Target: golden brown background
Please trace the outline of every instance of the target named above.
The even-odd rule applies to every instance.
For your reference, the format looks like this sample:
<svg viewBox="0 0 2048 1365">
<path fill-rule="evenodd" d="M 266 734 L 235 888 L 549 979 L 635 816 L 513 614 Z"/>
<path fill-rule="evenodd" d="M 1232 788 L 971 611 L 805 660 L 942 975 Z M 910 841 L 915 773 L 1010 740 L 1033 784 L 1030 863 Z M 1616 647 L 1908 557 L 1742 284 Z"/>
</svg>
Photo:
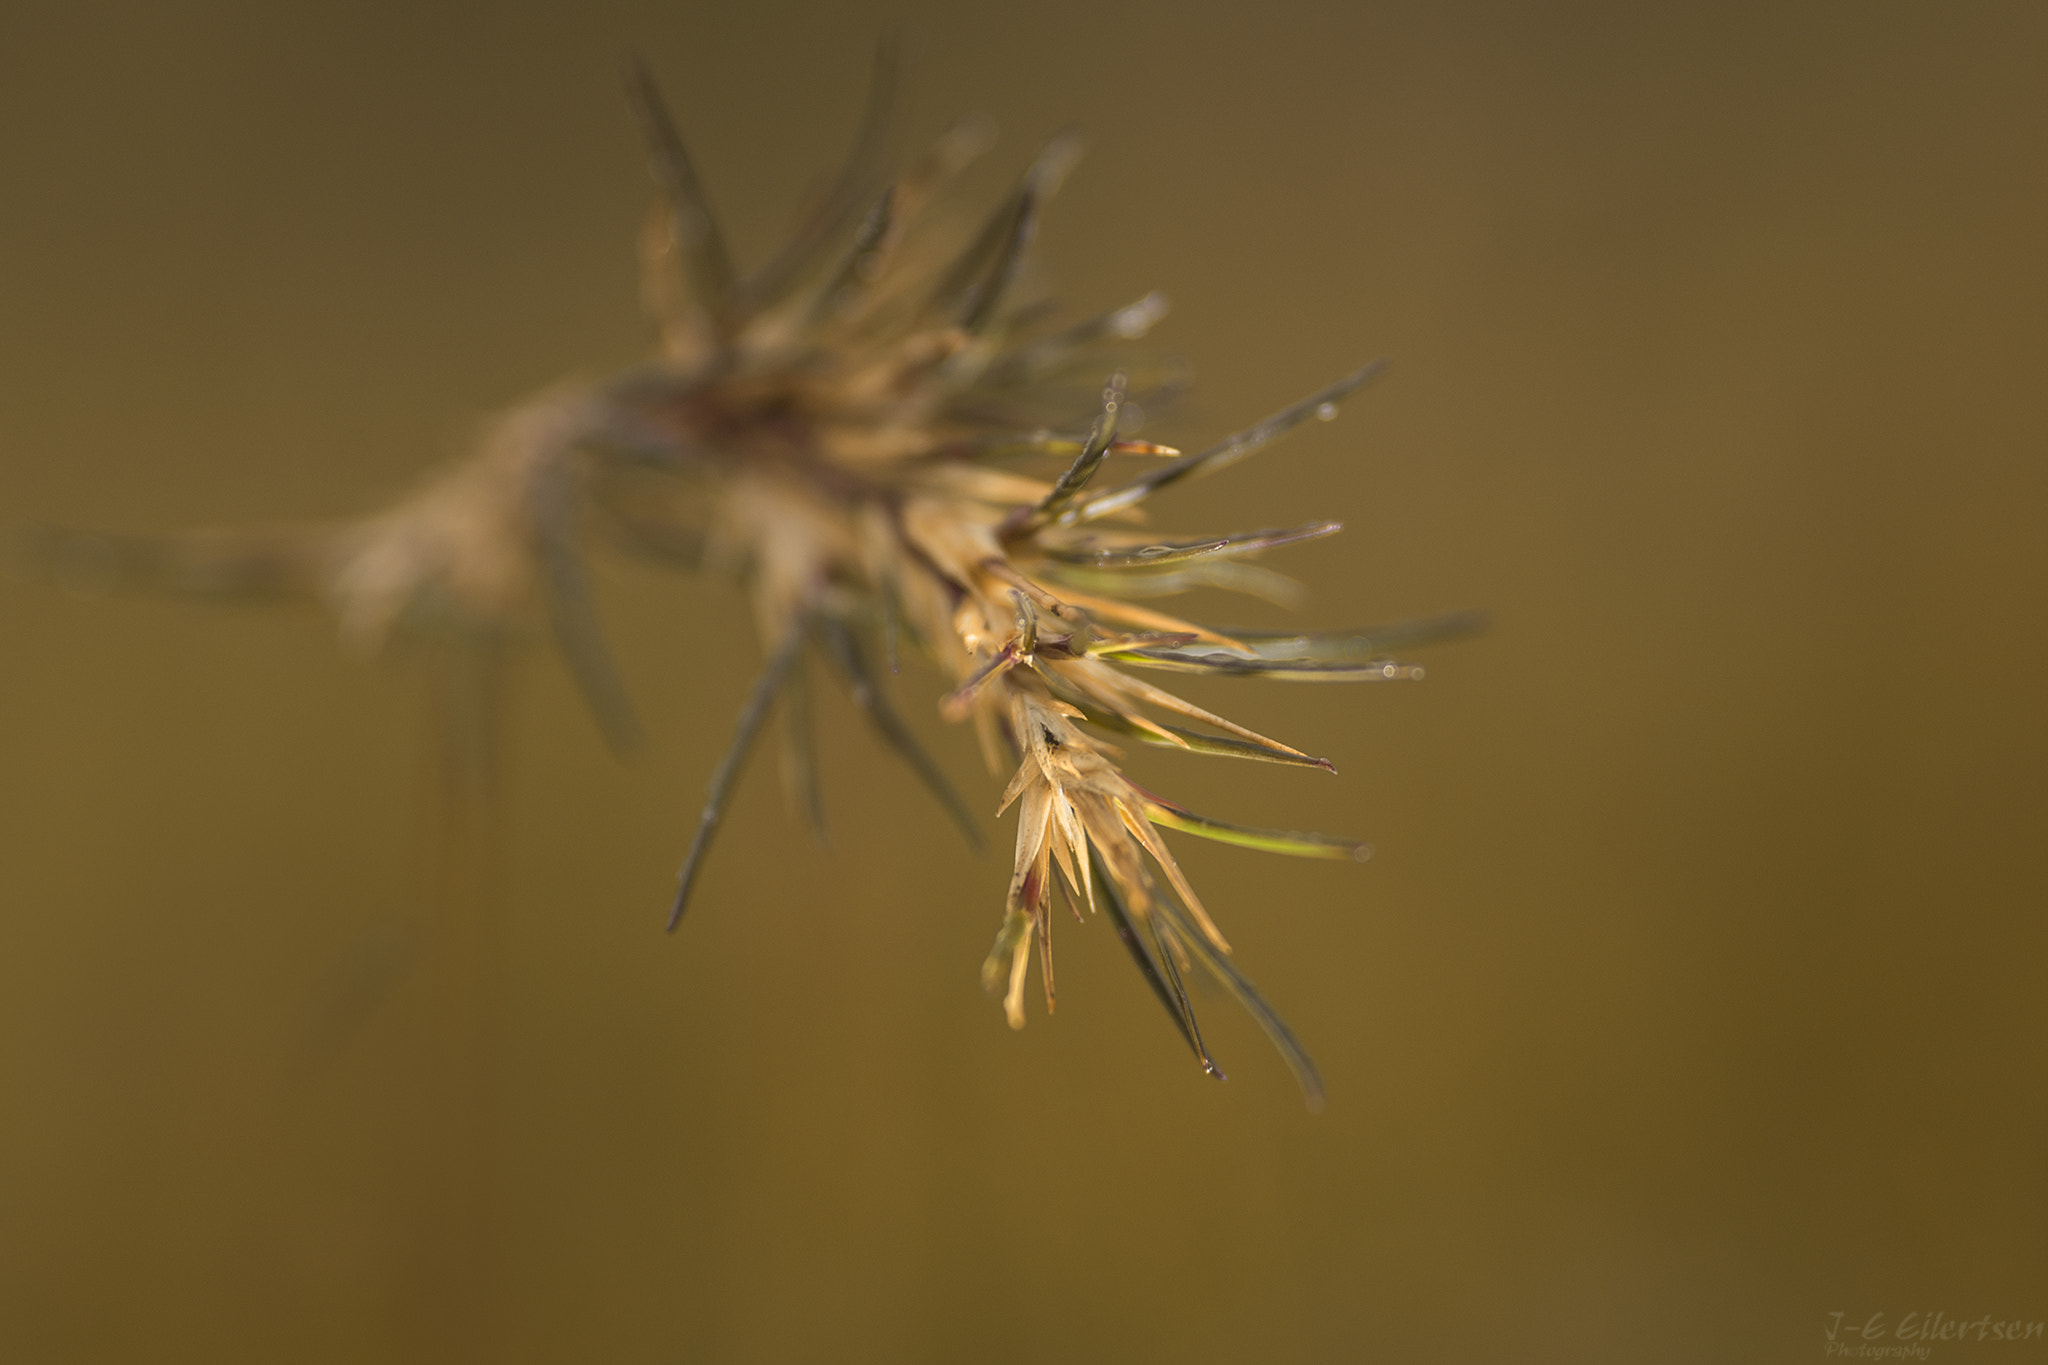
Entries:
<svg viewBox="0 0 2048 1365">
<path fill-rule="evenodd" d="M 1382 353 L 1396 368 L 1344 414 L 1161 509 L 1191 531 L 1340 516 L 1350 532 L 1291 554 L 1323 626 L 1484 605 L 1492 633 L 1436 652 L 1417 688 L 1201 687 L 1196 695 L 1337 761 L 1342 777 L 1143 754 L 1136 776 L 1220 817 L 1370 836 L 1381 855 L 1364 869 L 1190 846 L 1184 856 L 1247 965 L 1319 1056 L 1334 1098 L 1312 1117 L 1257 1032 L 1220 997 L 1204 1013 L 1231 1082 L 1204 1081 L 1104 925 L 1063 930 L 1060 1012 L 1013 1036 L 975 978 L 999 912 L 1005 858 L 973 858 L 836 697 L 823 709 L 835 849 L 812 851 L 759 764 L 681 934 L 659 933 L 674 867 L 758 652 L 727 589 L 611 566 L 604 604 L 652 736 L 637 762 L 614 764 L 551 659 L 524 670 L 504 799 L 497 1101 L 475 1153 L 495 1247 L 471 1301 L 422 1291 L 422 1185 L 436 1168 L 406 944 L 433 893 L 423 719 L 412 669 L 346 662 L 319 618 L 0 585 L 0 1349 L 6 1361 L 1820 1360 L 1830 1312 L 2048 1318 L 2044 951 L 2048 10 L 2036 5 L 852 4 L 12 5 L 0 23 L 0 515 L 142 528 L 364 509 L 453 451 L 491 408 L 559 375 L 639 353 L 631 245 L 648 190 L 615 68 L 636 47 L 662 74 L 734 241 L 758 252 L 846 141 L 876 34 L 901 19 L 914 37 L 913 132 L 979 107 L 1006 129 L 985 190 L 1069 121 L 1094 136 L 1041 241 L 1063 297 L 1084 311 L 1165 287 L 1177 309 L 1158 337 L 1197 366 L 1197 397 L 1147 433 L 1193 446 Z M 914 669 L 899 693 L 978 807 L 997 793 Z M 1941 1360 L 2042 1360 L 2041 1343 L 1936 1346 Z"/>
</svg>

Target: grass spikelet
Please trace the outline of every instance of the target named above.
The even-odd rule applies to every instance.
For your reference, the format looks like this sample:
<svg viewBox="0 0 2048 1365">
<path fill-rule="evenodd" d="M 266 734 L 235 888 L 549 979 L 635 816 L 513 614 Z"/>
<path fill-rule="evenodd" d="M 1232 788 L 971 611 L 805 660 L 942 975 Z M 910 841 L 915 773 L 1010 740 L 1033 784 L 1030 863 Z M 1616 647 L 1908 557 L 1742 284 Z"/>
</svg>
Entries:
<svg viewBox="0 0 2048 1365">
<path fill-rule="evenodd" d="M 1181 481 L 1223 472 L 1306 422 L 1326 419 L 1384 369 L 1375 361 L 1194 454 L 1133 436 L 1135 410 L 1179 386 L 1176 367 L 1130 349 L 1167 311 L 1160 293 L 1050 331 L 1018 297 L 1030 250 L 1080 144 L 1069 134 L 1051 141 L 963 247 L 946 244 L 930 210 L 962 167 L 989 144 L 986 124 L 966 119 L 898 175 L 887 170 L 897 75 L 896 46 L 882 45 L 871 99 L 844 166 L 782 244 L 750 273 L 729 246 L 651 71 L 635 62 L 625 76 L 656 192 L 641 244 L 642 294 L 656 338 L 651 357 L 623 373 L 556 386 L 511 407 L 467 458 L 379 512 L 314 528 L 119 537 L 43 528 L 18 537 L 18 553 L 54 577 L 210 596 L 311 597 L 329 606 L 349 641 L 370 649 L 401 633 L 477 643 L 489 659 L 539 616 L 606 738 L 629 748 L 639 726 L 599 624 L 586 569 L 593 551 L 619 547 L 664 563 L 727 569 L 745 585 L 766 659 L 711 783 L 668 911 L 678 924 L 758 733 L 778 701 L 786 708 L 785 762 L 800 811 L 823 838 L 802 666 L 812 648 L 830 663 L 879 736 L 977 846 L 981 825 L 893 707 L 872 658 L 877 635 L 893 674 L 899 633 L 936 662 L 943 718 L 972 725 L 992 765 L 1015 765 L 1003 798 L 1020 819 L 1009 884 L 984 978 L 1014 1028 L 1026 1023 L 1026 979 L 1036 950 L 1048 1011 L 1053 1005 L 1050 916 L 1056 892 L 1082 920 L 1102 912 L 1205 1071 L 1222 1077 L 1201 1036 L 1185 977 L 1206 972 L 1243 1003 L 1283 1053 L 1313 1105 L 1323 1092 L 1307 1053 L 1234 965 L 1229 945 L 1167 847 L 1164 830 L 1304 857 L 1364 860 L 1367 845 L 1319 834 L 1263 830 L 1200 816 L 1129 781 L 1106 734 L 1185 752 L 1334 770 L 1330 762 L 1236 723 L 1136 676 L 1138 669 L 1333 682 L 1408 681 L 1422 672 L 1386 653 L 1473 630 L 1472 615 L 1329 633 L 1243 632 L 1185 620 L 1139 602 L 1207 585 L 1289 601 L 1297 586 L 1258 561 L 1268 553 L 1338 532 L 1337 521 L 1188 538 L 1145 530 L 1142 505 Z"/>
</svg>

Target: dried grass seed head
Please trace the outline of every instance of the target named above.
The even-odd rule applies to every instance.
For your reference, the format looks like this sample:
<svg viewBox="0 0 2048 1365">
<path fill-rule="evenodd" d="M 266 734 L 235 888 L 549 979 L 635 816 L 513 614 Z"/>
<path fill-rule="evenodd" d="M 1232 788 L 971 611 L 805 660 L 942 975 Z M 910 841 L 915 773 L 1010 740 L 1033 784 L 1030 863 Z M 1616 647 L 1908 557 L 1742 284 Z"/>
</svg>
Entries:
<svg viewBox="0 0 2048 1365">
<path fill-rule="evenodd" d="M 1199 966 L 1247 1005 L 1318 1103 L 1321 1083 L 1300 1045 L 1231 963 L 1230 949 L 1157 829 L 1306 857 L 1364 858 L 1366 845 L 1319 835 L 1254 829 L 1203 818 L 1130 782 L 1105 734 L 1185 751 L 1331 769 L 1329 762 L 1231 721 L 1136 676 L 1138 669 L 1362 683 L 1421 676 L 1384 651 L 1470 630 L 1471 616 L 1333 634 L 1226 633 L 1141 604 L 1201 586 L 1292 602 L 1297 585 L 1256 561 L 1268 551 L 1336 532 L 1336 521 L 1187 539 L 1142 530 L 1148 499 L 1181 481 L 1225 470 L 1305 421 L 1327 418 L 1382 368 L 1373 364 L 1192 455 L 1129 436 L 1131 404 L 1162 397 L 1180 382 L 1170 365 L 1153 385 L 1133 383 L 1129 350 L 1167 310 L 1159 293 L 1053 331 L 1017 301 L 1019 276 L 1046 209 L 1080 151 L 1072 134 L 1050 141 L 962 248 L 947 248 L 930 212 L 953 178 L 992 141 L 986 120 L 962 119 L 902 171 L 889 171 L 898 65 L 894 44 L 882 45 L 869 106 L 844 166 L 779 248 L 751 273 L 740 270 L 651 73 L 635 62 L 625 84 L 645 136 L 657 198 L 641 235 L 642 297 L 657 334 L 654 356 L 620 375 L 559 385 L 511 408 L 472 455 L 386 511 L 304 530 L 115 537 L 42 529 L 23 543 L 44 569 L 207 594 L 295 594 L 325 601 L 350 641 L 372 649 L 399 632 L 463 648 L 516 635 L 537 609 L 607 737 L 626 748 L 639 728 L 594 616 L 585 559 L 598 543 L 744 578 L 766 659 L 709 791 L 670 910 L 679 921 L 752 743 L 778 699 L 791 713 L 788 772 L 821 829 L 801 683 L 806 653 L 824 656 L 886 745 L 911 766 L 972 840 L 979 824 L 893 709 L 872 656 L 877 633 L 893 665 L 899 632 L 921 643 L 945 677 L 941 714 L 972 725 L 991 768 L 1015 764 L 1002 804 L 1020 811 L 1010 884 L 984 977 L 1017 1028 L 1034 944 L 1050 1010 L 1052 899 L 1105 914 L 1203 1066 L 1216 1076 L 1182 979 Z M 1064 462 L 1038 476 L 1001 464 L 1020 455 Z M 1078 380 L 1101 393 L 1092 413 L 1065 405 Z"/>
</svg>

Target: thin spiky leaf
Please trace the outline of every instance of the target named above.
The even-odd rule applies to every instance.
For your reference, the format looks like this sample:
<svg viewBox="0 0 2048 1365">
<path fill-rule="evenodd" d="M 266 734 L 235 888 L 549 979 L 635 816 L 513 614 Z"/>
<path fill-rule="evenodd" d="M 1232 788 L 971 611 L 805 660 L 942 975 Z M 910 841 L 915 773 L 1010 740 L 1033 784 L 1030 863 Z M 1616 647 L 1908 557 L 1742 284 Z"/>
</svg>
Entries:
<svg viewBox="0 0 2048 1365">
<path fill-rule="evenodd" d="M 1030 385 L 989 388 L 974 384 L 947 398 L 943 410 L 948 417 L 973 426 L 994 429 L 1063 428 L 1077 412 L 1093 410 L 1099 388 L 1100 364 L 1092 363 L 1087 371 L 1072 367 L 1066 374 Z M 1122 428 L 1127 434 L 1140 432 L 1151 414 L 1169 406 L 1191 386 L 1192 370 L 1183 358 L 1147 352 L 1120 351 L 1113 353 L 1113 363 L 1129 376 Z"/>
<path fill-rule="evenodd" d="M 1080 322 L 1053 335 L 1021 347 L 994 360 L 978 379 L 982 387 L 999 388 L 1035 383 L 1078 362 L 1093 346 L 1108 340 L 1128 341 L 1142 338 L 1169 310 L 1169 301 L 1163 293 L 1155 291 L 1134 302 Z"/>
<path fill-rule="evenodd" d="M 1084 707 L 1086 723 L 1152 745 L 1209 755 L 1241 758 L 1290 766 L 1313 768 L 1335 774 L 1336 770 L 1330 760 L 1227 736 L 1218 736 L 1166 724 L 1157 726 L 1169 736 L 1164 737 L 1113 710 L 1093 705 Z"/>
<path fill-rule="evenodd" d="M 507 644 L 502 638 L 480 634 L 431 640 L 426 652 L 430 709 L 445 810 L 451 829 L 490 813 L 501 791 L 500 766 L 504 745 Z"/>
<path fill-rule="evenodd" d="M 597 614 L 586 565 L 574 539 L 574 505 L 565 475 L 558 468 L 552 477 L 540 480 L 533 492 L 535 541 L 544 579 L 546 607 L 555 644 L 603 735 L 616 753 L 628 753 L 639 745 L 643 732 L 631 699 L 609 650 Z"/>
<path fill-rule="evenodd" d="M 1216 728 L 1239 738 L 1277 749 L 1299 751 L 1148 683 L 1113 669 L 1093 658 L 1076 661 L 1070 666 L 1084 686 L 1121 694 L 1135 701 L 1162 709 Z"/>
<path fill-rule="evenodd" d="M 1143 714 L 1123 706 L 1119 698 L 1103 695 L 1100 689 L 1091 689 L 1083 679 L 1078 678 L 1064 665 L 1055 664 L 1042 656 L 1035 656 L 1029 661 L 1035 673 L 1044 681 L 1054 696 L 1071 702 L 1084 716 L 1090 706 L 1102 707 L 1114 712 L 1123 722 L 1146 732 L 1149 740 L 1171 747 L 1187 747 L 1174 732 Z"/>
<path fill-rule="evenodd" d="M 1087 448 L 1088 437 L 1075 438 L 1061 436 L 1047 428 L 1032 432 L 1005 433 L 949 444 L 935 453 L 941 456 L 965 456 L 971 458 L 985 458 L 1019 454 L 1045 454 L 1072 459 Z M 1148 441 L 1130 440 L 1113 440 L 1108 447 L 1108 454 L 1166 458 L 1176 458 L 1184 453 L 1175 448 Z"/>
<path fill-rule="evenodd" d="M 1371 858 L 1371 844 L 1317 833 L 1263 829 L 1238 825 L 1205 817 L 1140 788 L 1145 804 L 1144 813 L 1152 823 L 1192 835 L 1242 847 L 1309 858 L 1362 862 Z"/>
<path fill-rule="evenodd" d="M 1227 1076 L 1213 1059 L 1201 1034 L 1198 1020 L 1184 984 L 1177 959 L 1185 958 L 1186 950 L 1179 936 L 1155 913 L 1139 921 L 1141 929 L 1149 934 L 1156 962 L 1205 1072 L 1219 1081 L 1227 1080 Z"/>
<path fill-rule="evenodd" d="M 900 638 L 903 630 L 902 607 L 899 590 L 893 578 L 885 578 L 878 587 L 879 609 L 883 638 L 884 658 L 891 676 L 901 673 L 900 652 Z"/>
<path fill-rule="evenodd" d="M 1342 530 L 1342 522 L 1324 521 L 1293 528 L 1259 530 L 1197 540 L 1114 547 L 1072 546 L 1040 546 L 1040 552 L 1053 560 L 1099 570 L 1146 570 L 1214 558 L 1256 554 L 1281 546 L 1325 537 Z"/>
<path fill-rule="evenodd" d="M 1111 375 L 1103 390 L 1101 410 L 1076 458 L 1036 506 L 1013 515 L 1003 528 L 1004 537 L 1014 540 L 1022 538 L 1055 519 L 1080 493 L 1094 476 L 1115 441 L 1127 376 L 1118 372 Z"/>
<path fill-rule="evenodd" d="M 880 192 L 856 228 L 853 239 L 840 265 L 811 303 L 809 322 L 815 324 L 847 305 L 848 300 L 874 281 L 894 223 L 897 189 L 892 183 Z"/>
<path fill-rule="evenodd" d="M 884 171 L 901 79 L 901 38 L 892 32 L 878 42 L 872 70 L 867 104 L 848 154 L 833 182 L 782 247 L 761 268 L 735 285 L 736 311 L 744 315 L 754 313 L 784 297 L 800 280 L 824 266 L 835 243 L 855 220 L 867 214 L 871 228 L 876 184 Z M 883 221 L 866 247 L 871 250 L 886 227 L 887 207 L 883 207 Z"/>
<path fill-rule="evenodd" d="M 1121 488 L 1100 495 L 1068 510 L 1061 520 L 1064 525 L 1093 520 L 1138 503 L 1163 488 L 1190 477 L 1216 472 L 1249 456 L 1273 440 L 1310 419 L 1330 420 L 1336 414 L 1336 404 L 1385 370 L 1385 361 L 1376 361 L 1248 428 L 1233 434 L 1209 448 L 1142 475 Z"/>
<path fill-rule="evenodd" d="M 641 508 L 619 509 L 605 506 L 600 520 L 611 541 L 619 548 L 651 561 L 685 569 L 696 569 L 703 564 L 706 541 L 703 531 Z"/>
<path fill-rule="evenodd" d="M 1085 653 L 1097 656 L 1120 650 L 1177 648 L 1194 643 L 1196 638 L 1191 632 L 1137 632 L 1116 634 L 1094 631 Z"/>
<path fill-rule="evenodd" d="M 615 752 L 626 754 L 638 746 L 644 734 L 625 684 L 606 644 L 589 589 L 587 570 L 570 542 L 545 540 L 540 548 L 548 586 L 547 597 L 548 613 L 555 644 L 602 733 Z"/>
<path fill-rule="evenodd" d="M 1016 644 L 1006 644 L 952 692 L 941 698 L 939 705 L 941 715 L 951 721 L 963 720 L 968 716 L 975 700 L 982 690 L 1003 673 L 1018 664 L 1024 653 Z"/>
<path fill-rule="evenodd" d="M 1327 759 L 1308 755 L 1273 742 L 1217 735 L 1159 722 L 1129 710 L 1114 698 L 1106 698 L 1080 684 L 1065 667 L 1044 666 L 1041 661 L 1034 661 L 1035 671 L 1057 698 L 1075 707 L 1079 718 L 1098 728 L 1154 745 L 1197 753 L 1244 758 L 1336 772 L 1334 765 Z"/>
<path fill-rule="evenodd" d="M 1141 812 L 1134 812 L 1126 802 L 1119 800 L 1112 804 L 1129 832 L 1162 870 L 1192 916 L 1204 937 L 1221 952 L 1230 953 L 1231 947 L 1204 907 L 1165 843 L 1150 826 Z"/>
<path fill-rule="evenodd" d="M 1145 599 L 1178 595 L 1199 588 L 1210 588 L 1255 597 L 1289 609 L 1299 608 L 1306 593 L 1299 581 L 1264 566 L 1227 559 L 1197 561 L 1177 569 L 1154 572 L 1112 571 L 1100 573 L 1075 565 L 1055 563 L 1047 566 L 1044 576 L 1060 585 L 1100 595 L 1110 594 Z"/>
<path fill-rule="evenodd" d="M 886 292 L 870 289 L 893 271 L 898 247 L 940 190 L 993 144 L 996 132 L 991 120 L 971 114 L 956 121 L 910 168 L 898 176 L 884 193 L 888 202 L 875 205 L 865 226 L 879 229 L 849 263 L 857 268 L 843 280 L 838 302 L 859 296 L 864 308 L 879 308 L 887 297 Z M 861 325 L 872 325 L 879 319 L 850 308 Z"/>
<path fill-rule="evenodd" d="M 1220 981 L 1254 1019 L 1288 1064 L 1302 1091 L 1307 1108 L 1319 1112 L 1326 1098 L 1319 1072 L 1292 1030 L 1227 956 L 1219 953 L 1185 924 L 1185 912 L 1169 898 L 1160 897 L 1159 914 L 1180 929 L 1180 938 L 1194 959 Z"/>
<path fill-rule="evenodd" d="M 312 595 L 322 590 L 339 531 L 328 528 L 125 534 L 85 531 L 40 522 L 9 527 L 0 550 L 0 565 L 25 577 L 45 579 L 79 592 L 144 589 L 200 598 L 231 600 L 265 600 Z"/>
<path fill-rule="evenodd" d="M 1091 847 L 1089 856 L 1094 870 L 1093 880 L 1100 889 L 1102 903 L 1106 905 L 1114 928 L 1153 992 L 1196 1057 L 1211 1074 L 1220 1074 L 1192 1025 L 1192 1011 L 1184 1009 L 1185 995 L 1169 987 L 1153 948 L 1148 946 L 1126 905 L 1121 892 L 1096 849 Z"/>
<path fill-rule="evenodd" d="M 827 615 L 818 623 L 830 655 L 845 677 L 855 703 L 867 714 L 873 726 L 936 797 L 976 852 L 983 850 L 983 837 L 973 815 L 956 794 L 940 768 L 926 752 L 888 702 L 853 632 L 845 623 Z"/>
<path fill-rule="evenodd" d="M 1007 297 L 1030 242 L 1035 235 L 1040 204 L 1038 192 L 1027 189 L 1017 202 L 1008 234 L 985 275 L 967 296 L 960 309 L 959 326 L 968 336 L 979 336 L 990 329 Z"/>
<path fill-rule="evenodd" d="M 666 926 L 672 933 L 682 918 L 701 867 L 744 765 L 745 757 L 788 673 L 798 657 L 804 640 L 801 628 L 791 630 L 756 679 L 743 706 L 729 747 L 711 780 L 695 834 L 678 877 L 678 884 Z"/>
<path fill-rule="evenodd" d="M 980 233 L 955 262 L 932 295 L 930 312 L 952 316 L 970 336 L 985 331 L 998 314 L 1035 231 L 1039 208 L 1055 193 L 1081 152 L 1079 136 L 1067 132 L 1048 142 L 1013 192 L 993 212 Z"/>
<path fill-rule="evenodd" d="M 790 794 L 814 840 L 821 848 L 830 845 L 805 661 L 800 652 L 791 667 L 786 681 L 782 711 L 785 724 L 785 751 Z"/>
<path fill-rule="evenodd" d="M 1344 682 L 1406 681 L 1420 680 L 1426 673 L 1421 666 L 1383 659 L 1357 663 L 1248 657 L 1219 650 L 1209 651 L 1128 649 L 1106 651 L 1096 656 L 1114 662 L 1165 671 L 1231 676 L 1254 676 L 1296 681 Z"/>
<path fill-rule="evenodd" d="M 1457 611 L 1430 617 L 1347 630 L 1323 632 L 1233 631 L 1232 636 L 1249 652 L 1265 658 L 1342 662 L 1382 658 L 1389 650 L 1438 643 L 1479 633 L 1486 628 L 1487 614 L 1479 611 Z"/>
<path fill-rule="evenodd" d="M 624 77 L 627 93 L 649 146 L 650 169 L 669 206 L 675 243 L 699 303 L 722 329 L 726 324 L 723 315 L 734 278 L 730 257 L 698 175 L 649 69 L 637 56 L 628 61 Z"/>
<path fill-rule="evenodd" d="M 1071 606 L 1081 608 L 1092 616 L 1123 622 L 1159 632 L 1190 635 L 1196 640 L 1227 649 L 1236 649 L 1238 644 L 1234 638 L 1174 616 L 1140 607 L 1114 597 L 1067 591 L 1059 599 Z"/>
</svg>

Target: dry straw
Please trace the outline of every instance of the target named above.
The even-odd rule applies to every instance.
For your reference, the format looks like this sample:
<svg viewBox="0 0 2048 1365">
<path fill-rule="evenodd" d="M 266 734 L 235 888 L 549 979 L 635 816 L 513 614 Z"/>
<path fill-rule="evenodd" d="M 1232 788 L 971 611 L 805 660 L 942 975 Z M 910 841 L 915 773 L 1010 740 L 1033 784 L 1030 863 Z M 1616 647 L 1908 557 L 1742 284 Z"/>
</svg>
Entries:
<svg viewBox="0 0 2048 1365">
<path fill-rule="evenodd" d="M 899 635 L 921 644 L 948 679 L 940 713 L 972 726 L 992 771 L 1014 767 L 1001 806 L 1019 810 L 1013 869 L 984 979 L 1019 1028 L 1033 951 L 1051 1010 L 1053 900 L 1104 914 L 1203 1066 L 1216 1076 L 1183 980 L 1199 967 L 1237 996 L 1281 1050 L 1314 1105 L 1322 1087 L 1306 1051 L 1235 966 L 1230 947 L 1159 833 L 1161 828 L 1296 856 L 1363 860 L 1366 845 L 1320 835 L 1246 828 L 1202 817 L 1131 782 L 1104 735 L 1168 748 L 1329 770 L 1329 762 L 1212 713 L 1139 676 L 1157 671 L 1375 683 L 1421 676 L 1385 652 L 1469 629 L 1468 615 L 1326 634 L 1222 633 L 1144 604 L 1197 586 L 1291 601 L 1296 585 L 1257 562 L 1266 551 L 1340 530 L 1335 521 L 1196 538 L 1163 537 L 1143 528 L 1152 496 L 1236 464 L 1303 422 L 1328 419 L 1381 369 L 1371 364 L 1196 454 L 1125 437 L 1133 405 L 1168 397 L 1174 372 L 1128 350 L 1166 311 L 1159 294 L 1057 330 L 1019 301 L 1019 275 L 1045 208 L 1078 154 L 1074 138 L 1055 138 L 971 238 L 949 242 L 932 206 L 990 139 L 984 122 L 963 119 L 905 169 L 890 171 L 896 59 L 884 44 L 867 113 L 845 165 L 779 249 L 750 274 L 737 270 L 695 170 L 648 73 L 636 64 L 627 77 L 659 193 L 642 238 L 643 293 L 660 338 L 656 356 L 621 375 L 553 387 L 508 410 L 474 454 L 389 508 L 354 521 L 308 528 L 116 537 L 43 528 L 29 538 L 34 560 L 65 579 L 141 583 L 204 595 L 286 594 L 324 600 L 349 641 L 370 650 L 401 631 L 490 657 L 539 609 L 600 727 L 619 748 L 639 730 L 596 621 L 585 562 L 595 543 L 741 575 L 767 656 L 705 803 L 667 918 L 679 922 L 751 745 L 778 699 L 788 718 L 788 766 L 801 809 L 821 821 L 802 679 L 814 653 L 838 674 L 883 741 L 916 772 L 971 841 L 979 824 L 888 703 L 876 647 L 893 673 Z"/>
</svg>

